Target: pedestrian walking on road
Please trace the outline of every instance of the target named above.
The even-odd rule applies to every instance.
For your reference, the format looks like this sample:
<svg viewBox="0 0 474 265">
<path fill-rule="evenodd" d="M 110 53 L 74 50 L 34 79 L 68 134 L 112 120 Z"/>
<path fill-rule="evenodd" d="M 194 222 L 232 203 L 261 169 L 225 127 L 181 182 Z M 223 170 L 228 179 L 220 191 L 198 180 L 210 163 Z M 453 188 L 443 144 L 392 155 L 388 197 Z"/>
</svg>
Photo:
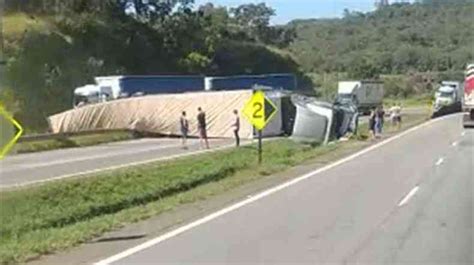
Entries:
<svg viewBox="0 0 474 265">
<path fill-rule="evenodd" d="M 207 135 L 206 121 L 206 117 L 205 113 L 200 106 L 199 108 L 198 106 L 198 113 L 197 118 L 198 128 L 200 140 L 201 149 L 202 148 L 205 146 L 208 150 L 209 149 L 209 145 Z"/>
<path fill-rule="evenodd" d="M 236 143 L 236 147 L 239 147 L 240 145 L 240 139 L 239 135 L 240 125 L 240 120 L 239 115 L 237 110 L 235 110 L 233 111 L 234 117 L 234 121 L 232 125 L 233 130 L 235 138 Z"/>
<path fill-rule="evenodd" d="M 182 147 L 185 149 L 187 149 L 187 145 L 186 145 L 188 133 L 189 131 L 189 123 L 186 116 L 186 112 L 184 110 L 180 118 L 180 128 L 182 140 Z"/>
</svg>

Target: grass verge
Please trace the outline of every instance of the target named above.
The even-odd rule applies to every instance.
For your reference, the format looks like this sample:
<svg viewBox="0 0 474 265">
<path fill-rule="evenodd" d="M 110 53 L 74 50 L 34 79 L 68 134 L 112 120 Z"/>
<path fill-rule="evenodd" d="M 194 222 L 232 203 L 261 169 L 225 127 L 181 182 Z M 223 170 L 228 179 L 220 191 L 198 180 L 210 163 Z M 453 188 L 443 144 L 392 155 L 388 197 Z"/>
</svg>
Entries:
<svg viewBox="0 0 474 265">
<path fill-rule="evenodd" d="M 384 105 L 389 106 L 391 106 L 395 104 L 399 104 L 403 107 L 424 107 L 431 108 L 433 100 L 433 95 L 429 94 L 422 94 L 424 95 L 419 95 L 407 98 L 385 98 L 384 101 Z"/>
<path fill-rule="evenodd" d="M 106 232 L 143 219 L 162 213 L 180 205 L 206 199 L 214 195 L 223 193 L 237 187 L 313 159 L 320 159 L 328 163 L 338 158 L 337 154 L 346 149 L 355 150 L 367 145 L 367 142 L 356 140 L 324 146 L 296 143 L 289 140 L 276 140 L 264 144 L 264 162 L 261 166 L 256 163 L 256 148 L 250 146 L 171 161 L 151 164 L 144 166 L 113 171 L 86 178 L 63 181 L 25 189 L 0 193 L 1 216 L 0 225 L 0 262 L 5 265 L 20 262 L 42 255 L 65 249 L 94 238 Z M 420 116 L 406 122 L 405 127 L 424 121 L 425 117 Z"/>
<path fill-rule="evenodd" d="M 124 131 L 122 132 L 115 132 L 95 134 L 75 136 L 57 139 L 38 140 L 38 141 L 21 142 L 15 145 L 14 151 L 17 153 L 27 153 L 44 151 L 58 149 L 77 147 L 82 147 L 96 145 L 104 143 L 127 140 L 134 139 L 133 135 L 129 132 Z"/>
</svg>

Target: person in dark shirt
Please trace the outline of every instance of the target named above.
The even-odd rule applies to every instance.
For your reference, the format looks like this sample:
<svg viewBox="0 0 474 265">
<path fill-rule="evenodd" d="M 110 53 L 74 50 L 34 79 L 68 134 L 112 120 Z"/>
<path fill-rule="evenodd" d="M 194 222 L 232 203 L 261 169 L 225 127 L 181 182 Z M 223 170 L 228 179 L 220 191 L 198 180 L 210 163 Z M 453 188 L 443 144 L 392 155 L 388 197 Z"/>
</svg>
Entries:
<svg viewBox="0 0 474 265">
<path fill-rule="evenodd" d="M 207 135 L 206 121 L 206 117 L 205 113 L 200 106 L 198 109 L 198 113 L 197 118 L 198 128 L 200 140 L 201 148 L 205 145 L 206 148 L 209 149 L 209 145 Z"/>
<path fill-rule="evenodd" d="M 378 106 L 375 113 L 375 129 L 376 135 L 377 137 L 381 137 L 382 131 L 383 131 L 384 121 L 385 112 L 383 108 L 383 106 Z"/>
<path fill-rule="evenodd" d="M 369 120 L 369 130 L 371 134 L 372 139 L 375 139 L 376 137 L 376 120 L 375 122 L 376 116 L 376 110 L 377 109 L 373 108 L 370 113 Z"/>
<path fill-rule="evenodd" d="M 233 130 L 235 138 L 237 148 L 238 147 L 240 146 L 240 139 L 239 135 L 240 125 L 240 119 L 237 110 L 234 110 L 233 113 L 235 117 L 234 116 L 234 121 L 232 125 Z"/>
<path fill-rule="evenodd" d="M 183 148 L 187 149 L 186 143 L 187 137 L 189 130 L 189 124 L 186 116 L 186 112 L 184 110 L 180 118 L 180 128 L 182 139 L 182 144 Z"/>
</svg>

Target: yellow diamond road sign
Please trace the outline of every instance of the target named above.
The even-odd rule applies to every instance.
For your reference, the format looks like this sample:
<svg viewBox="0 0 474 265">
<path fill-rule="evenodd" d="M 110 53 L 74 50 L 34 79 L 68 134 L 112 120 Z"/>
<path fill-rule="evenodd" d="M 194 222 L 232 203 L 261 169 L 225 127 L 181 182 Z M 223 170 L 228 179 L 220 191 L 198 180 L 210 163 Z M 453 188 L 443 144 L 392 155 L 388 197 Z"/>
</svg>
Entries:
<svg viewBox="0 0 474 265">
<path fill-rule="evenodd" d="M 19 123 L 15 120 L 13 118 L 1 105 L 0 107 L 0 159 L 2 159 L 11 149 L 23 133 L 23 129 Z"/>
<path fill-rule="evenodd" d="M 268 123 L 273 117 L 277 111 L 277 107 L 275 105 L 272 101 L 265 97 L 264 91 L 257 90 L 245 105 L 243 111 L 243 113 L 249 121 L 257 130 L 263 130 Z"/>
</svg>

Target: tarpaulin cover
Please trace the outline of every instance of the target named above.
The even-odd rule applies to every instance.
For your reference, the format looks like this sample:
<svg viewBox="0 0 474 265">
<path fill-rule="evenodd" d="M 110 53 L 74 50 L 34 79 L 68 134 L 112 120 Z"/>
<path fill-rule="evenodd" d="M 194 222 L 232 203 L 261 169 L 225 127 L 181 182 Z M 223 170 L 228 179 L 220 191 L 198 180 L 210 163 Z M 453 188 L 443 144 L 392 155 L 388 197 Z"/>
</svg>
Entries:
<svg viewBox="0 0 474 265">
<path fill-rule="evenodd" d="M 233 137 L 232 125 L 234 118 L 232 111 L 236 109 L 241 113 L 242 108 L 252 94 L 252 90 L 240 90 L 237 91 L 201 92 L 178 94 L 154 95 L 142 97 L 122 99 L 108 102 L 90 105 L 60 113 L 49 117 L 50 126 L 53 133 L 66 133 L 95 130 L 134 129 L 142 131 L 167 135 L 180 135 L 179 124 L 179 119 L 182 111 L 186 110 L 190 128 L 189 136 L 198 136 L 197 125 L 197 108 L 200 107 L 206 112 L 208 137 Z M 253 128 L 241 115 L 241 123 L 240 134 L 242 138 L 253 138 Z M 282 131 L 280 126 L 278 133 Z M 267 131 L 268 136 L 272 133 Z"/>
</svg>

